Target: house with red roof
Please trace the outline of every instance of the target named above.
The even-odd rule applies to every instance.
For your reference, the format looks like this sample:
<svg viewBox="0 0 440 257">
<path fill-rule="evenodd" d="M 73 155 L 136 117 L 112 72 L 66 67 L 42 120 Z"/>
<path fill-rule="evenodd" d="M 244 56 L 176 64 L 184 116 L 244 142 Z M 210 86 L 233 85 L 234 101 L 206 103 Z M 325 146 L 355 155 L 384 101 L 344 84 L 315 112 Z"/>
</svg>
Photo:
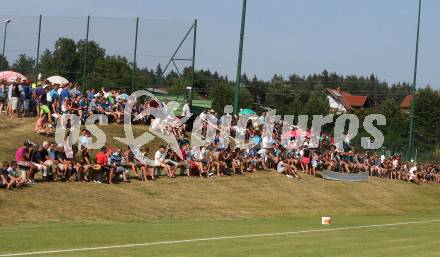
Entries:
<svg viewBox="0 0 440 257">
<path fill-rule="evenodd" d="M 412 100 L 412 96 L 410 95 L 406 95 L 408 96 L 405 96 L 400 105 L 400 108 L 403 113 L 409 113 L 411 105 Z"/>
<path fill-rule="evenodd" d="M 360 110 L 367 107 L 367 96 L 353 95 L 345 91 L 342 91 L 339 87 L 335 89 L 331 88 L 326 88 L 326 92 L 330 107 L 331 111 L 338 113 L 343 113 L 352 112 L 355 110 Z"/>
</svg>

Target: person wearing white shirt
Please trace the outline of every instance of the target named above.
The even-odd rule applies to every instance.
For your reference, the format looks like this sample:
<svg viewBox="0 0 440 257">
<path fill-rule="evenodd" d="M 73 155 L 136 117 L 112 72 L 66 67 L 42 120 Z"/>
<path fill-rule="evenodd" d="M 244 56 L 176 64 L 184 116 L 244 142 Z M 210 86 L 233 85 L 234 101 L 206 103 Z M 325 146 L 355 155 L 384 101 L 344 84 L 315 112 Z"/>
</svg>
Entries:
<svg viewBox="0 0 440 257">
<path fill-rule="evenodd" d="M 165 162 L 166 156 L 166 150 L 165 146 L 162 145 L 158 148 L 160 149 L 156 151 L 154 157 L 154 163 L 155 167 L 161 168 L 165 168 L 167 171 L 169 177 L 173 178 L 176 177 L 172 173 L 171 167 Z"/>
<path fill-rule="evenodd" d="M 13 86 L 12 83 L 11 83 L 8 88 L 7 105 L 7 113 L 8 115 L 12 115 L 12 100 L 11 102 L 12 96 L 12 90 Z"/>
<path fill-rule="evenodd" d="M 184 117 L 189 117 L 191 114 L 190 107 L 188 101 L 189 100 L 185 100 L 185 102 L 182 109 L 182 114 L 180 114 Z"/>
<path fill-rule="evenodd" d="M 266 134 L 262 139 L 262 148 L 271 148 L 272 146 L 272 137 L 268 134 Z"/>
<path fill-rule="evenodd" d="M 386 158 L 384 154 L 383 153 L 380 157 L 381 163 L 385 163 L 384 162 Z"/>
<path fill-rule="evenodd" d="M 417 164 L 414 164 L 414 166 L 410 168 L 409 173 L 410 176 L 409 181 L 416 183 L 417 183 L 417 173 L 418 167 L 417 169 Z"/>
<path fill-rule="evenodd" d="M 393 168 L 396 169 L 398 168 L 399 164 L 399 160 L 396 158 L 394 158 L 392 162 Z"/>
<path fill-rule="evenodd" d="M 53 96 L 52 91 L 51 93 L 52 88 L 53 87 L 49 86 L 49 90 L 47 94 L 46 95 L 46 101 L 49 103 L 46 105 L 51 106 L 53 101 Z"/>
<path fill-rule="evenodd" d="M 277 165 L 277 172 L 281 174 L 285 174 L 285 165 L 283 161 L 280 161 Z"/>
<path fill-rule="evenodd" d="M 8 100 L 12 98 L 12 92 L 13 84 L 11 83 L 8 88 Z"/>
<path fill-rule="evenodd" d="M 63 91 L 63 87 L 60 86 L 57 90 L 57 95 L 60 96 L 61 96 L 61 92 Z"/>
</svg>

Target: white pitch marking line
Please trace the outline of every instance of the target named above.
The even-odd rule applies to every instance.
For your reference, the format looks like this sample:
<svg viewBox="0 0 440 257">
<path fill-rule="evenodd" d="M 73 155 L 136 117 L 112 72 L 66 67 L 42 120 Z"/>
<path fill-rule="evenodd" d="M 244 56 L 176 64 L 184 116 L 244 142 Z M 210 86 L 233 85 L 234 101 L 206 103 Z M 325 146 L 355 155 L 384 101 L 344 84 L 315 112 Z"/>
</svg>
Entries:
<svg viewBox="0 0 440 257">
<path fill-rule="evenodd" d="M 189 239 L 185 240 L 165 241 L 148 243 L 130 244 L 98 247 L 80 248 L 56 250 L 29 252 L 20 253 L 0 254 L 0 257 L 22 256 L 37 255 L 47 254 L 62 253 L 76 252 L 83 251 L 90 251 L 111 249 L 126 248 L 159 245 L 174 244 L 206 241 L 225 240 L 232 239 L 265 237 L 289 235 L 310 233 L 319 232 L 337 231 L 346 230 L 356 229 L 371 228 L 375 228 L 395 226 L 429 223 L 440 222 L 440 220 L 428 220 L 424 221 L 408 222 L 385 224 L 368 225 L 358 226 L 343 227 L 337 228 L 308 230 L 287 232 L 273 233 L 259 234 L 249 235 L 233 236 L 213 237 L 209 238 Z"/>
</svg>

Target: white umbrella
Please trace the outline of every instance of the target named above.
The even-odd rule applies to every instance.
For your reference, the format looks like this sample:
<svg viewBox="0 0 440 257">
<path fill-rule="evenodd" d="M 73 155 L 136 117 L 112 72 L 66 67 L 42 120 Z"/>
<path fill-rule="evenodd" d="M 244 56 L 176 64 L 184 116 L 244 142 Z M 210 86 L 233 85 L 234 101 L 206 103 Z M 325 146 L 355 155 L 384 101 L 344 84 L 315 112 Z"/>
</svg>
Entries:
<svg viewBox="0 0 440 257">
<path fill-rule="evenodd" d="M 117 98 L 117 99 L 128 100 L 129 96 L 130 95 L 128 95 L 124 93 L 124 94 L 119 95 Z"/>
<path fill-rule="evenodd" d="M 69 81 L 63 77 L 56 75 L 58 76 L 52 76 L 46 79 L 50 82 L 54 84 L 62 85 L 65 84 L 69 83 Z"/>
</svg>

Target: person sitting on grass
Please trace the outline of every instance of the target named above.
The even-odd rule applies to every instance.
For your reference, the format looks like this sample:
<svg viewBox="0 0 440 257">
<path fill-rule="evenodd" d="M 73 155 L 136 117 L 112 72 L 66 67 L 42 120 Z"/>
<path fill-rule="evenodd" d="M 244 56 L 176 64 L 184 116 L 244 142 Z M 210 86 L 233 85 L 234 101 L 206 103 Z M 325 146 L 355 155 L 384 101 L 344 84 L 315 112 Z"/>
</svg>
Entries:
<svg viewBox="0 0 440 257">
<path fill-rule="evenodd" d="M 411 182 L 416 183 L 414 184 L 419 184 L 419 180 L 417 174 L 418 176 L 418 171 L 419 165 L 416 163 L 414 163 L 413 167 L 410 168 L 408 172 L 409 173 L 409 177 L 408 181 Z"/>
<path fill-rule="evenodd" d="M 18 166 L 28 170 L 29 176 L 26 176 L 26 178 L 31 177 L 33 177 L 36 167 L 32 164 L 31 159 L 31 153 L 33 152 L 34 146 L 31 142 L 27 141 L 25 141 L 23 145 L 17 149 L 15 156 L 15 160 Z M 26 182 L 31 183 L 32 183 L 35 182 L 30 179 Z"/>
<path fill-rule="evenodd" d="M 82 146 L 80 152 L 76 146 L 73 146 L 74 157 L 73 160 L 73 164 L 76 171 L 77 177 L 77 181 L 79 181 L 83 182 L 88 180 L 87 176 L 86 175 L 89 170 L 90 166 L 91 168 L 90 156 L 86 147 Z"/>
<path fill-rule="evenodd" d="M 175 153 L 172 149 L 168 149 L 166 156 L 166 158 L 164 162 L 171 167 L 172 167 L 172 172 L 170 173 L 174 176 L 175 176 L 177 169 L 182 168 L 186 169 L 184 163 L 181 162 L 179 157 Z"/>
<path fill-rule="evenodd" d="M 190 175 L 191 177 L 191 169 L 194 163 L 191 160 L 188 153 L 187 144 L 185 143 L 180 146 L 180 156 L 181 156 L 180 162 L 181 168 L 185 169 L 184 170 L 184 174 L 189 177 Z M 180 158 L 179 156 L 176 156 L 176 158 Z"/>
<path fill-rule="evenodd" d="M 57 150 L 57 146 L 56 144 L 52 142 L 53 143 L 49 143 L 49 146 L 47 150 L 47 160 L 45 163 L 45 164 L 48 168 L 48 170 L 49 172 L 47 177 L 45 178 L 43 177 L 44 180 L 49 181 L 55 177 L 58 172 L 58 167 Z"/>
<path fill-rule="evenodd" d="M 65 181 L 67 177 L 67 171 L 69 167 L 68 164 L 69 164 L 65 151 L 64 146 L 60 145 L 57 150 L 56 155 L 58 166 L 57 173 L 54 178 L 54 181 L 58 181 L 56 180 L 61 179 L 61 181 Z"/>
<path fill-rule="evenodd" d="M 10 167 L 7 168 L 8 176 L 10 183 L 9 189 L 13 187 L 13 186 L 20 187 L 24 186 L 27 182 L 18 172 L 18 166 L 16 161 L 13 161 L 10 163 Z"/>
<path fill-rule="evenodd" d="M 35 152 L 32 154 L 32 164 L 37 168 L 35 169 L 37 172 L 41 172 L 43 177 L 47 177 L 48 172 L 48 168 L 45 164 L 45 163 L 48 159 L 47 155 L 48 155 L 46 150 L 44 149 L 43 145 L 37 147 L 37 151 L 33 151 Z M 35 173 L 33 173 L 30 175 L 30 179 L 34 180 Z"/>
<path fill-rule="evenodd" d="M 15 181 L 11 180 L 8 173 L 9 163 L 10 162 L 7 161 L 3 162 L 3 166 L 0 169 L 0 187 L 4 187 L 8 190 L 11 189 L 14 182 Z"/>
<path fill-rule="evenodd" d="M 140 163 L 141 164 L 142 176 L 141 180 L 146 181 L 148 180 L 148 176 L 149 174 L 149 178 L 153 181 L 155 180 L 154 171 L 154 161 L 148 158 L 148 154 L 150 150 L 150 148 L 149 147 L 145 147 L 143 152 L 142 153 L 143 157 L 144 155 L 145 160 Z"/>
<path fill-rule="evenodd" d="M 122 158 L 121 150 L 117 149 L 115 152 L 110 155 L 110 153 L 109 152 L 110 158 L 109 156 L 110 161 L 108 177 L 108 184 L 112 184 L 114 178 L 119 176 L 122 175 L 122 178 L 124 182 L 129 182 L 125 169 L 121 164 Z"/>
<path fill-rule="evenodd" d="M 108 171 L 108 162 L 107 149 L 106 147 L 102 147 L 99 152 L 95 155 L 95 163 L 98 164 L 99 169 L 94 170 L 92 178 L 93 178 L 92 182 L 94 183 L 98 183 L 100 184 L 101 182 L 98 177 L 102 174 L 99 173 L 103 172 Z"/>
<path fill-rule="evenodd" d="M 279 174 L 283 174 L 287 176 L 289 178 L 300 178 L 299 174 L 298 176 L 297 168 L 293 165 L 290 164 L 288 159 L 287 158 L 283 158 L 278 162 L 277 167 L 277 171 Z"/>
<path fill-rule="evenodd" d="M 136 177 L 141 181 L 145 179 L 146 178 L 141 176 L 143 175 L 137 172 L 137 166 L 138 166 L 134 155 L 131 149 L 129 147 L 124 153 L 123 160 L 123 164 L 131 169 L 131 170 Z M 143 166 L 141 163 L 141 167 Z"/>
<path fill-rule="evenodd" d="M 154 157 L 155 159 L 155 167 L 162 168 L 166 169 L 167 172 L 169 177 L 171 178 L 175 178 L 175 176 L 172 172 L 171 167 L 165 162 L 167 153 L 166 148 L 163 144 L 159 148 L 159 150 L 157 150 Z"/>
<path fill-rule="evenodd" d="M 319 157 L 317 153 L 315 152 L 313 152 L 312 156 L 311 165 L 312 169 L 311 167 L 311 175 L 316 177 L 317 176 L 317 172 Z"/>
<path fill-rule="evenodd" d="M 43 135 L 45 135 L 49 137 L 54 135 L 53 128 L 52 130 L 52 126 L 49 122 L 46 114 L 43 114 L 37 119 L 34 130 L 36 134 Z"/>
</svg>

